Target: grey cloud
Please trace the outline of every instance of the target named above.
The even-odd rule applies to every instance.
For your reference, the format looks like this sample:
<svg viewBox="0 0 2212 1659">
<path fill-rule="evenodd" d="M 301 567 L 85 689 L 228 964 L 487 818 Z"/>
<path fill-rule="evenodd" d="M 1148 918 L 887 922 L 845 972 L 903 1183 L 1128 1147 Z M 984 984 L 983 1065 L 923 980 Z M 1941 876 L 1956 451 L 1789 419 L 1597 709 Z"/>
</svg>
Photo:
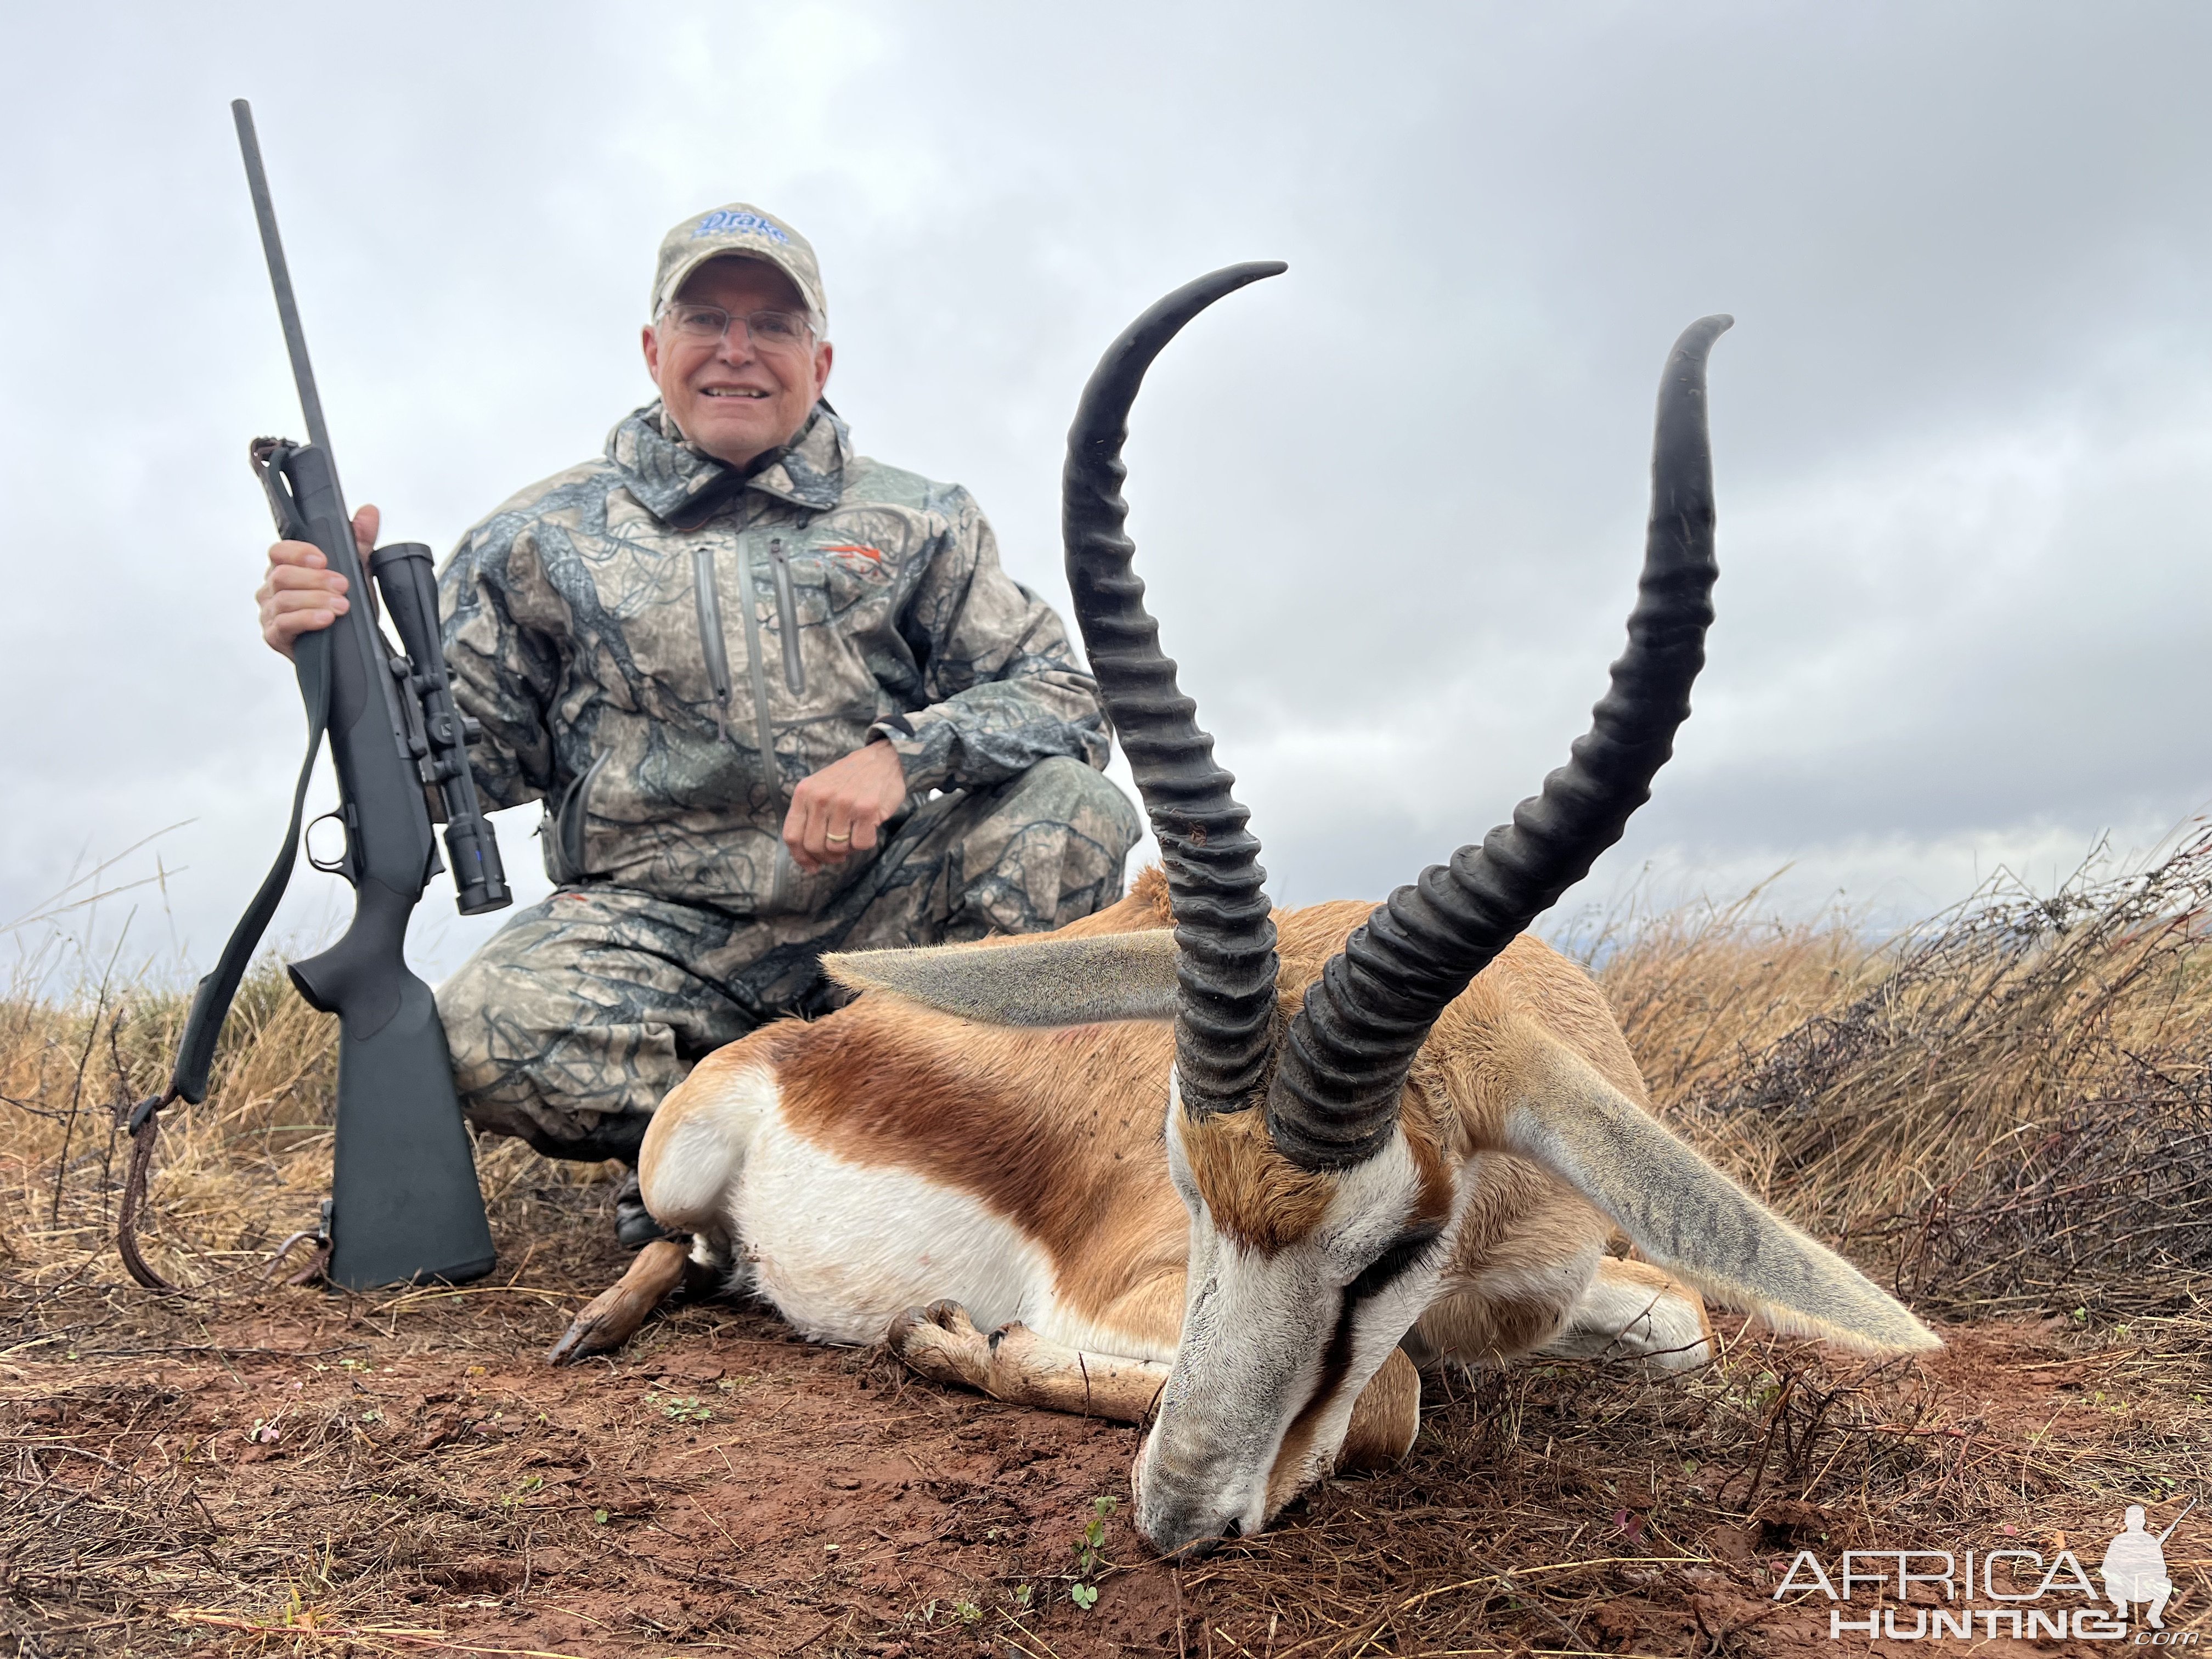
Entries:
<svg viewBox="0 0 2212 1659">
<path fill-rule="evenodd" d="M 1723 518 L 1721 622 L 1679 760 L 1590 890 L 1613 892 L 1647 865 L 1725 878 L 1795 858 L 1811 900 L 1833 886 L 1938 897 L 1996 859 L 2163 829 L 2212 791 L 2194 690 L 2212 597 L 2203 548 L 2212 518 L 2212 225 L 2198 210 L 2212 121 L 2196 84 L 2212 26 L 2199 7 L 1692 5 L 1395 9 L 902 7 L 663 5 L 650 18 L 580 5 L 379 8 L 373 19 L 141 5 L 11 20 L 0 86 L 10 238 L 0 248 L 7 599 L 0 610 L 1 921 L 60 884 L 71 860 L 192 816 L 161 848 L 181 955 L 206 960 L 271 848 L 300 724 L 288 672 L 252 638 L 249 596 L 268 530 L 241 457 L 248 436 L 295 422 L 223 104 L 254 96 L 351 494 L 388 508 L 392 534 L 445 543 L 508 492 L 588 453 L 645 389 L 634 345 L 652 246 L 683 212 L 741 194 L 791 216 L 822 249 L 841 358 L 833 395 L 869 452 L 971 485 L 996 521 L 1017 576 L 1057 597 L 1057 450 L 1077 388 L 1102 344 L 1153 295 L 1216 263 L 1276 255 L 1293 270 L 1210 313 L 1162 362 L 1136 410 L 1133 521 L 1167 641 L 1244 787 L 1283 896 L 1380 892 L 1492 823 L 1565 755 L 1618 644 L 1640 536 L 1653 384 L 1674 331 L 1706 310 L 1738 315 L 1712 369 Z M 482 928 L 425 911 L 423 959 L 448 967 Z M 313 933 L 343 908 L 307 872 L 284 926 Z M 501 824 L 511 867 L 535 862 L 526 812 Z"/>
</svg>

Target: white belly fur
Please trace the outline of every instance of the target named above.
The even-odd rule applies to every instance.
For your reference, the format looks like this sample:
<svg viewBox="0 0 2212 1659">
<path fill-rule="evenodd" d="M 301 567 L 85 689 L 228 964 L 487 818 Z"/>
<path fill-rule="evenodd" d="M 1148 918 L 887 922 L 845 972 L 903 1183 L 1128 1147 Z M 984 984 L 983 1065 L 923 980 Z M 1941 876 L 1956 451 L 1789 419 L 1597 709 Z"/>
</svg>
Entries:
<svg viewBox="0 0 2212 1659">
<path fill-rule="evenodd" d="M 1041 1249 L 1016 1226 L 972 1198 L 899 1168 L 847 1163 L 791 1130 L 777 1111 L 760 1113 L 730 1201 L 729 1215 L 757 1287 L 799 1331 L 817 1340 L 862 1344 L 880 1340 L 891 1318 L 909 1307 L 946 1297 L 960 1302 L 985 1330 L 1018 1318 L 1046 1334 L 1054 1325 L 1051 1267 Z"/>
<path fill-rule="evenodd" d="M 750 1284 L 800 1331 L 817 1340 L 872 1344 L 899 1312 L 939 1299 L 957 1300 L 986 1330 L 1018 1319 L 1051 1341 L 1103 1354 L 1170 1363 L 1175 1346 L 1147 1341 L 1074 1316 L 1058 1302 L 1052 1263 L 1028 1234 L 977 1200 L 903 1169 L 845 1161 L 787 1126 L 772 1068 L 762 1065 L 717 1080 L 710 1097 L 693 1103 L 640 1169 L 647 1202 L 657 1218 L 684 1231 L 726 1233 L 749 1265 Z"/>
</svg>

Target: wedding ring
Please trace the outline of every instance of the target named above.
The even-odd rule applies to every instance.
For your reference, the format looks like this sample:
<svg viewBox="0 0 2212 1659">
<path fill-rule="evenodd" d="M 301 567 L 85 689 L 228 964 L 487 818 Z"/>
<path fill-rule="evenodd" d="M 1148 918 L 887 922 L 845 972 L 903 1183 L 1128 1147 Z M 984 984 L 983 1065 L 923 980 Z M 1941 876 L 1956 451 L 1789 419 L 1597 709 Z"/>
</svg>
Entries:
<svg viewBox="0 0 2212 1659">
<path fill-rule="evenodd" d="M 830 842 L 846 842 L 851 840 L 850 832 L 838 833 L 825 833 L 824 839 Z"/>
</svg>

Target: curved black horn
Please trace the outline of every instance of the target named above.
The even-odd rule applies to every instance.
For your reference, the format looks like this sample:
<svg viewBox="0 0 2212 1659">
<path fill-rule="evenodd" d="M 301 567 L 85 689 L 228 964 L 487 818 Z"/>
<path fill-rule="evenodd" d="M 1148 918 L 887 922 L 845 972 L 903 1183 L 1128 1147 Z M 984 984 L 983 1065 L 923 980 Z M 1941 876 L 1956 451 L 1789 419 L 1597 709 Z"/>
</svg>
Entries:
<svg viewBox="0 0 2212 1659">
<path fill-rule="evenodd" d="M 1251 1106 L 1267 1062 L 1273 1028 L 1277 962 L 1257 840 L 1247 830 L 1248 811 L 1230 794 L 1235 778 L 1212 761 L 1212 738 L 1195 724 L 1195 704 L 1178 690 L 1175 663 L 1160 652 L 1157 623 L 1143 605 L 1144 582 L 1131 569 L 1134 546 L 1123 532 L 1127 507 L 1120 493 L 1127 412 L 1152 359 L 1194 316 L 1230 292 L 1288 269 L 1280 262 L 1254 262 L 1226 267 L 1183 286 L 1151 307 L 1108 349 L 1085 389 L 1070 434 L 1063 483 L 1063 539 L 1076 616 L 1095 674 L 1160 843 L 1176 923 L 1180 1010 L 1176 1022 L 1177 1076 L 1185 1108 L 1200 1115 Z"/>
<path fill-rule="evenodd" d="M 1516 806 L 1511 821 L 1390 896 L 1328 964 L 1290 1026 L 1267 1098 L 1268 1127 L 1279 1151 L 1307 1169 L 1342 1168 L 1375 1155 L 1394 1133 L 1401 1086 L 1415 1054 L 1440 1012 L 1510 941 L 1587 872 L 1644 801 L 1689 708 L 1689 691 L 1704 662 L 1703 636 L 1712 618 L 1714 505 L 1704 373 L 1711 345 L 1734 319 L 1721 314 L 1696 321 L 1677 339 L 1660 386 L 1646 553 L 1627 641 L 1588 733 L 1573 744 L 1569 763 L 1547 777 L 1540 795 Z"/>
</svg>

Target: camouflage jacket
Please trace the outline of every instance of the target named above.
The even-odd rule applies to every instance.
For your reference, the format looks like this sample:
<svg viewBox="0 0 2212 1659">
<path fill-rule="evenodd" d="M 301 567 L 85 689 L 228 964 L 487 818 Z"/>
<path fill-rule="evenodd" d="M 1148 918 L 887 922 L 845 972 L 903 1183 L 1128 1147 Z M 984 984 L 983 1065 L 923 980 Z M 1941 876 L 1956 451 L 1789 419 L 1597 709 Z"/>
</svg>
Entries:
<svg viewBox="0 0 2212 1659">
<path fill-rule="evenodd" d="M 898 750 L 913 794 L 1006 781 L 1048 756 L 1072 756 L 1103 768 L 1109 742 L 1094 682 L 1077 667 L 1063 625 L 1048 605 L 1002 573 L 992 532 L 968 492 L 854 455 L 844 424 L 823 404 L 792 445 L 744 476 L 673 437 L 657 404 L 633 413 L 612 431 L 604 456 L 522 490 L 465 536 L 441 576 L 445 647 L 460 706 L 485 728 L 471 755 L 479 789 L 497 807 L 544 799 L 546 867 L 556 882 L 604 878 L 661 896 L 768 915 L 812 911 L 862 871 L 865 857 L 808 877 L 782 848 L 780 829 L 798 781 L 878 736 Z"/>
</svg>

